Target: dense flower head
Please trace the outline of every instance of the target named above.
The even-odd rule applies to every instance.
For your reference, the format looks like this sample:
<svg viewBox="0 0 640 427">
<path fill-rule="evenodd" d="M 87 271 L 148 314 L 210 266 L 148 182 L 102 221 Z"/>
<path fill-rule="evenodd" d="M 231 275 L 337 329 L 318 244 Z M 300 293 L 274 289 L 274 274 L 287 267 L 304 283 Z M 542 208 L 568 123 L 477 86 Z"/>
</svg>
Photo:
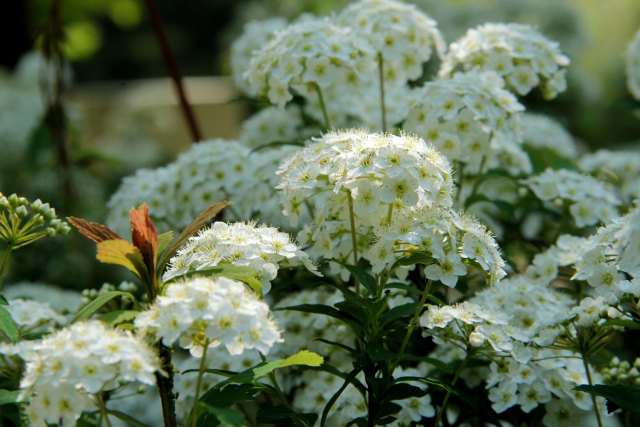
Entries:
<svg viewBox="0 0 640 427">
<path fill-rule="evenodd" d="M 283 18 L 279 17 L 275 17 L 259 21 L 251 21 L 245 24 L 243 30 L 243 34 L 231 45 L 229 61 L 234 82 L 240 89 L 253 96 L 257 95 L 257 93 L 252 93 L 252 89 L 244 78 L 244 74 L 249 67 L 254 52 L 262 47 L 263 44 L 269 41 L 275 36 L 277 32 L 285 27 L 288 22 Z"/>
<path fill-rule="evenodd" d="M 554 169 L 548 168 L 542 173 L 521 181 L 527 185 L 540 200 L 561 206 L 566 204 L 571 215 L 575 222 L 576 226 L 581 227 L 596 225 L 600 223 L 607 223 L 618 216 L 617 207 L 620 203 L 614 192 L 605 183 L 590 176 L 566 169 Z"/>
<path fill-rule="evenodd" d="M 523 142 L 528 146 L 549 149 L 563 156 L 570 158 L 575 158 L 579 152 L 573 137 L 563 126 L 549 116 L 533 113 L 525 112 L 519 116 Z"/>
<path fill-rule="evenodd" d="M 168 347 L 178 340 L 181 347 L 189 350 L 192 356 L 200 358 L 205 348 L 223 345 L 231 355 L 238 355 L 249 349 L 257 349 L 266 355 L 275 343 L 282 341 L 280 332 L 267 304 L 260 300 L 239 281 L 221 277 L 214 280 L 202 277 L 197 277 L 186 281 L 169 284 L 164 294 L 158 297 L 148 310 L 141 313 L 135 320 L 135 326 L 149 332 L 161 339 Z"/>
<path fill-rule="evenodd" d="M 497 73 L 504 78 L 508 89 L 525 96 L 534 88 L 540 86 L 546 99 L 553 98 L 566 89 L 565 73 L 570 60 L 562 54 L 557 43 L 549 40 L 530 25 L 518 24 L 487 23 L 470 30 L 456 42 L 452 43 L 440 69 L 440 77 L 452 76 L 458 70 L 489 70 Z"/>
<path fill-rule="evenodd" d="M 315 92 L 316 87 L 323 89 L 334 84 L 336 77 L 350 72 L 358 74 L 367 72 L 366 68 L 371 67 L 372 61 L 367 55 L 368 43 L 348 28 L 336 26 L 331 19 L 305 16 L 277 33 L 271 40 L 255 53 L 245 76 L 250 88 L 250 93 L 264 94 L 273 103 L 282 107 L 293 98 L 292 90 L 301 95 Z"/>
<path fill-rule="evenodd" d="M 11 299 L 9 305 L 5 308 L 11 315 L 16 324 L 21 328 L 33 332 L 37 328 L 51 324 L 56 324 L 61 325 L 66 323 L 67 319 L 63 316 L 51 308 L 48 303 L 35 301 L 26 299 L 16 298 L 18 299 Z"/>
<path fill-rule="evenodd" d="M 452 204 L 453 187 L 451 175 L 451 167 L 445 158 L 421 139 L 407 135 L 370 134 L 363 130 L 348 130 L 325 134 L 322 138 L 316 139 L 282 163 L 277 173 L 280 177 L 279 190 L 285 213 L 295 226 L 299 216 L 309 208 L 313 220 L 297 235 L 301 244 L 312 244 L 311 251 L 316 255 L 340 259 L 352 251 L 350 216 L 350 202 L 353 208 L 354 221 L 362 241 L 358 242 L 363 248 L 369 246 L 371 228 L 389 222 L 391 214 L 426 206 L 449 208 Z"/>
<path fill-rule="evenodd" d="M 302 264 L 315 271 L 315 267 L 307 254 L 294 243 L 288 234 L 269 226 L 252 223 L 234 223 L 216 222 L 210 226 L 199 231 L 198 235 L 189 239 L 177 252 L 175 256 L 171 258 L 169 267 L 162 278 L 167 281 L 190 272 L 194 272 L 222 264 L 230 264 L 249 267 L 256 270 L 260 273 L 263 284 L 267 286 L 276 277 L 280 265 L 291 266 Z"/>
<path fill-rule="evenodd" d="M 521 147 L 521 139 L 518 129 L 518 112 L 525 109 L 511 93 L 503 88 L 503 82 L 495 73 L 471 71 L 467 73 L 457 73 L 449 79 L 440 79 L 426 83 L 413 91 L 409 99 L 410 110 L 404 128 L 426 138 L 450 160 L 465 164 L 465 172 L 477 174 L 482 164 L 486 170 L 499 166 L 508 168 L 516 173 L 521 171 L 529 172 L 532 168 L 528 157 Z"/>
<path fill-rule="evenodd" d="M 626 58 L 626 67 L 627 87 L 635 99 L 640 100 L 640 30 L 638 30 L 627 47 Z"/>
<path fill-rule="evenodd" d="M 382 54 L 384 61 L 384 74 L 385 80 L 403 82 L 416 79 L 421 76 L 423 72 L 422 65 L 429 60 L 434 49 L 442 57 L 446 48 L 445 43 L 435 21 L 414 5 L 394 0 L 362 0 L 350 5 L 337 15 L 337 21 L 340 25 L 352 28 L 354 32 L 368 41 L 375 52 Z"/>
<path fill-rule="evenodd" d="M 136 381 L 150 385 L 155 384 L 155 372 L 159 369 L 160 363 L 158 356 L 146 343 L 137 338 L 130 332 L 112 328 L 97 320 L 91 320 L 73 324 L 38 341 L 24 341 L 16 346 L 17 352 L 25 362 L 25 373 L 20 384 L 22 398 L 31 397 L 31 402 L 27 413 L 33 425 L 39 425 L 44 422 L 57 423 L 62 417 L 65 425 L 72 425 L 82 412 L 90 407 L 92 401 L 89 395 L 101 392 L 118 386 L 120 382 Z"/>
<path fill-rule="evenodd" d="M 159 230 L 180 229 L 186 226 L 201 212 L 212 204 L 227 199 L 235 204 L 225 213 L 230 217 L 240 219 L 258 218 L 266 222 L 282 225 L 283 220 L 273 188 L 278 179 L 275 173 L 280 159 L 296 148 L 290 146 L 250 153 L 250 149 L 236 141 L 216 139 L 194 144 L 190 150 L 184 153 L 173 163 L 156 169 L 140 169 L 133 175 L 124 178 L 119 188 L 112 196 L 107 205 L 109 212 L 106 224 L 123 235 L 129 234 L 129 209 L 142 203 L 149 205 L 149 215 Z"/>
</svg>

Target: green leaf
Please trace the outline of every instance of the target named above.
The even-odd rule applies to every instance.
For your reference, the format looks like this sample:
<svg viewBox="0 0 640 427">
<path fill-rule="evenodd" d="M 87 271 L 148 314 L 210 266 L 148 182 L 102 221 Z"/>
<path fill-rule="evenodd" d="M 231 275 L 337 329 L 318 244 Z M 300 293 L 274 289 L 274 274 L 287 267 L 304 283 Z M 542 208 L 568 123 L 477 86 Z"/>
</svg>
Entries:
<svg viewBox="0 0 640 427">
<path fill-rule="evenodd" d="M 348 270 L 354 277 L 358 279 L 365 289 L 373 296 L 377 294 L 377 283 L 375 278 L 366 271 L 356 266 L 348 264 L 343 263 L 334 259 L 333 261 L 340 264 Z"/>
<path fill-rule="evenodd" d="M 298 142 L 278 141 L 275 141 L 260 145 L 252 150 L 251 150 L 249 154 L 269 148 L 275 148 L 283 146 L 295 146 L 304 147 L 304 143 L 302 142 Z"/>
<path fill-rule="evenodd" d="M 603 323 L 603 326 L 621 326 L 628 329 L 636 330 L 640 330 L 640 324 L 632 320 L 626 319 L 609 319 Z"/>
<path fill-rule="evenodd" d="M 338 399 L 342 393 L 361 370 L 360 368 L 356 368 L 349 373 L 345 379 L 343 384 L 330 399 L 325 406 L 322 413 L 320 425 L 321 427 L 325 427 L 327 417 L 332 407 Z"/>
<path fill-rule="evenodd" d="M 214 407 L 223 408 L 227 408 L 240 401 L 249 400 L 253 399 L 254 395 L 262 388 L 251 384 L 229 384 L 222 388 L 213 388 L 206 392 L 200 399 L 200 401 Z"/>
<path fill-rule="evenodd" d="M 229 427 L 243 427 L 247 425 L 247 422 L 241 412 L 231 408 L 215 407 L 201 401 L 198 404 L 198 408 L 206 411 L 202 415 L 198 417 L 197 426 L 204 425 L 211 426 L 213 421 L 205 415 L 212 415 L 222 426 Z"/>
<path fill-rule="evenodd" d="M 169 246 L 173 240 L 174 236 L 174 235 L 173 231 L 168 231 L 166 232 L 158 235 L 158 254 L 160 257 L 163 253 Z"/>
<path fill-rule="evenodd" d="M 388 324 L 394 321 L 404 317 L 409 317 L 413 316 L 418 308 L 418 303 L 412 302 L 395 307 L 383 314 L 380 320 L 383 327 Z"/>
<path fill-rule="evenodd" d="M 117 325 L 117 324 L 134 320 L 140 312 L 139 310 L 116 310 L 111 312 L 104 314 L 98 317 L 99 320 L 103 321 L 112 325 Z"/>
<path fill-rule="evenodd" d="M 46 336 L 51 334 L 52 333 L 48 331 L 45 331 L 41 332 L 36 332 L 26 333 L 21 336 L 22 341 L 23 340 L 38 340 Z"/>
<path fill-rule="evenodd" d="M 393 282 L 385 284 L 385 290 L 386 288 L 393 289 L 399 289 L 414 293 L 421 295 L 422 291 L 413 286 L 398 282 Z"/>
<path fill-rule="evenodd" d="M 464 205 L 465 209 L 467 209 L 472 205 L 479 202 L 487 202 L 493 204 L 506 216 L 509 221 L 515 221 L 515 210 L 514 206 L 510 203 L 506 201 L 497 199 L 492 199 L 482 194 L 474 194 L 466 199 Z"/>
<path fill-rule="evenodd" d="M 573 388 L 576 390 L 604 397 L 608 400 L 616 404 L 621 408 L 627 411 L 640 413 L 640 388 L 624 385 L 603 385 L 599 384 L 594 386 L 586 385 L 581 385 Z"/>
<path fill-rule="evenodd" d="M 18 402 L 18 397 L 20 393 L 20 390 L 10 390 L 0 389 L 0 405 L 4 405 Z"/>
<path fill-rule="evenodd" d="M 18 342 L 19 338 L 19 334 L 16 323 L 14 321 L 10 313 L 2 306 L 0 306 L 0 331 L 8 338 L 10 342 L 14 343 Z"/>
<path fill-rule="evenodd" d="M 71 320 L 70 324 L 72 323 L 89 318 L 103 306 L 108 302 L 113 299 L 120 296 L 124 296 L 130 299 L 135 303 L 138 304 L 137 300 L 131 293 L 120 291 L 112 291 L 100 295 L 95 299 L 81 307 Z"/>
<path fill-rule="evenodd" d="M 316 353 L 308 350 L 302 350 L 298 352 L 298 353 L 283 360 L 280 367 L 283 367 L 295 365 L 316 366 L 320 366 L 324 362 L 324 358 Z"/>
<path fill-rule="evenodd" d="M 320 304 L 301 304 L 301 305 L 281 307 L 274 308 L 274 311 L 279 311 L 290 310 L 310 313 L 327 315 L 328 316 L 333 317 L 342 321 L 353 328 L 360 330 L 359 321 L 350 314 L 326 305 Z"/>
<path fill-rule="evenodd" d="M 127 414 L 123 412 L 115 410 L 111 410 L 107 409 L 107 413 L 114 416 L 119 419 L 128 423 L 134 425 L 138 427 L 148 427 L 147 425 L 139 421 Z"/>
<path fill-rule="evenodd" d="M 435 261 L 433 257 L 429 253 L 421 251 L 416 251 L 414 252 L 409 252 L 408 255 L 405 255 L 397 259 L 391 267 L 389 271 L 392 271 L 399 266 L 408 266 L 420 264 L 427 265 L 433 264 Z"/>
<path fill-rule="evenodd" d="M 8 301 L 2 293 L 0 291 L 0 305 L 9 305 L 9 303 Z"/>
<path fill-rule="evenodd" d="M 401 377 L 396 379 L 396 382 L 408 381 L 421 382 L 432 386 L 436 386 L 441 388 L 453 394 L 473 407 L 475 406 L 474 402 L 467 396 L 455 388 L 448 384 L 438 379 L 432 378 L 428 378 L 405 376 L 407 377 Z"/>
<path fill-rule="evenodd" d="M 579 170 L 574 160 L 560 155 L 554 149 L 547 147 L 535 147 L 525 142 L 523 147 L 529 156 L 533 167 L 533 174 L 537 174 L 542 173 L 546 168 L 559 169 L 565 169 L 575 171 Z"/>
<path fill-rule="evenodd" d="M 188 272 L 183 275 L 189 277 L 204 276 L 208 277 L 212 276 L 214 277 L 221 276 L 241 281 L 249 285 L 254 292 L 261 297 L 262 295 L 262 284 L 257 278 L 260 274 L 257 270 L 244 266 L 238 266 L 231 264 L 218 264 L 217 266 Z M 178 277 L 171 279 L 174 280 Z"/>
<path fill-rule="evenodd" d="M 293 420 L 296 417 L 300 417 L 305 419 L 312 427 L 318 419 L 318 415 L 313 413 L 307 413 L 299 414 L 284 406 L 279 406 L 263 405 L 258 411 L 256 420 L 260 423 L 267 423 L 279 425 L 283 425 L 282 423 L 278 423 L 278 421 L 289 419 Z"/>
</svg>

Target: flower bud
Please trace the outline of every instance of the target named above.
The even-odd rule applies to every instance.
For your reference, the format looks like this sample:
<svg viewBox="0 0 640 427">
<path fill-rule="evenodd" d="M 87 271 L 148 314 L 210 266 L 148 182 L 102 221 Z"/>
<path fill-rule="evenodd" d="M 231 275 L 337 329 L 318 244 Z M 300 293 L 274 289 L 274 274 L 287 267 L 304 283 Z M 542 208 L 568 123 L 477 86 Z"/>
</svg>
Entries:
<svg viewBox="0 0 640 427">
<path fill-rule="evenodd" d="M 481 334 L 476 331 L 473 331 L 469 336 L 469 342 L 473 347 L 477 347 L 481 346 L 484 342 L 484 338 Z"/>
</svg>

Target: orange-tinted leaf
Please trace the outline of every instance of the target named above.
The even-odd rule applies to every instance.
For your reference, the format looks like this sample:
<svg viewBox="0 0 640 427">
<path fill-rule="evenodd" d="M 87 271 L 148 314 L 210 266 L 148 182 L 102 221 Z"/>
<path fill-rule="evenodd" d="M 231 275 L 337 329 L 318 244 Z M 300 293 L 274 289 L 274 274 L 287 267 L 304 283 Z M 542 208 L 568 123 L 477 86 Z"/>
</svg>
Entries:
<svg viewBox="0 0 640 427">
<path fill-rule="evenodd" d="M 161 260 L 158 264 L 158 273 L 160 274 L 169 260 L 182 244 L 190 237 L 203 227 L 211 218 L 215 217 L 218 213 L 231 204 L 231 202 L 223 201 L 224 202 L 219 202 L 210 206 L 197 216 L 182 232 L 178 237 L 164 253 Z"/>
<path fill-rule="evenodd" d="M 96 222 L 90 222 L 81 218 L 71 217 L 67 217 L 68 221 L 77 228 L 79 232 L 80 232 L 88 238 L 97 243 L 107 240 L 112 240 L 123 239 L 117 233 L 106 226 Z"/>
<path fill-rule="evenodd" d="M 158 236 L 154 226 L 149 216 L 147 204 L 143 204 L 137 209 L 131 209 L 130 214 L 130 220 L 132 227 L 132 243 L 140 252 L 150 275 L 154 275 L 156 266 L 158 246 Z"/>
<path fill-rule="evenodd" d="M 123 266 L 135 274 L 141 280 L 146 284 L 147 270 L 143 259 L 139 250 L 130 243 L 122 239 L 116 240 L 109 240 L 98 243 L 98 248 L 97 259 L 102 262 L 106 263 L 119 265 Z"/>
</svg>

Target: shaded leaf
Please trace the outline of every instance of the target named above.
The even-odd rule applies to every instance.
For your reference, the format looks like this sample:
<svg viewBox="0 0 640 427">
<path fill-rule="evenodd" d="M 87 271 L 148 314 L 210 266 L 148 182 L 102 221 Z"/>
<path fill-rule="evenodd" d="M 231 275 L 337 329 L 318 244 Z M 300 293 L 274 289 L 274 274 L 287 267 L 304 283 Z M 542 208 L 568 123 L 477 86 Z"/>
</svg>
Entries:
<svg viewBox="0 0 640 427">
<path fill-rule="evenodd" d="M 7 338 L 10 342 L 14 343 L 18 342 L 19 338 L 19 333 L 16 325 L 10 313 L 2 306 L 0 306 L 0 330 Z"/>
<path fill-rule="evenodd" d="M 103 321 L 112 325 L 116 325 L 120 323 L 134 320 L 140 312 L 139 310 L 116 310 L 111 312 L 104 314 L 98 317 L 99 320 Z"/>
<path fill-rule="evenodd" d="M 405 376 L 407 377 L 401 377 L 396 379 L 396 382 L 408 381 L 421 382 L 432 386 L 436 386 L 441 388 L 453 394 L 473 407 L 476 405 L 469 397 L 462 393 L 454 387 L 438 379 L 432 378 L 428 378 Z"/>
<path fill-rule="evenodd" d="M 8 301 L 2 293 L 0 291 L 0 305 L 9 305 L 9 303 Z"/>
<path fill-rule="evenodd" d="M 368 291 L 371 296 L 376 295 L 377 291 L 377 284 L 376 279 L 372 276 L 366 271 L 356 266 L 340 262 L 334 259 L 333 261 L 340 264 L 344 267 L 356 278 L 357 278 L 364 287 Z"/>
<path fill-rule="evenodd" d="M 90 222 L 81 218 L 71 217 L 67 217 L 67 220 L 81 233 L 91 240 L 97 243 L 108 240 L 123 240 L 119 234 L 106 226 L 96 222 Z"/>
<path fill-rule="evenodd" d="M 102 262 L 111 264 L 120 265 L 126 268 L 132 272 L 142 281 L 146 283 L 147 271 L 143 258 L 139 250 L 130 243 L 122 239 L 117 240 L 108 240 L 98 243 L 98 248 L 97 259 Z"/>
<path fill-rule="evenodd" d="M 174 234 L 173 231 L 168 231 L 166 232 L 158 235 L 158 255 L 161 255 L 169 246 L 173 239 Z"/>
<path fill-rule="evenodd" d="M 287 419 L 293 419 L 297 417 L 305 418 L 309 425 L 314 425 L 318 418 L 318 415 L 313 413 L 307 413 L 299 414 L 284 406 L 276 406 L 264 405 L 259 410 L 257 414 L 257 421 L 260 423 L 272 423 L 278 425 L 282 424 L 276 422 Z"/>
<path fill-rule="evenodd" d="M 242 413 L 232 408 L 215 407 L 201 401 L 198 404 L 198 409 L 205 410 L 204 414 L 198 417 L 197 426 L 211 426 L 215 421 L 210 419 L 207 415 L 213 416 L 222 426 L 229 427 L 243 427 L 247 425 L 247 422 Z"/>
<path fill-rule="evenodd" d="M 332 307 L 321 304 L 302 304 L 294 306 L 277 307 L 272 310 L 279 311 L 289 310 L 326 315 L 341 320 L 357 332 L 361 330 L 361 326 L 358 320 L 350 314 Z"/>
<path fill-rule="evenodd" d="M 320 425 L 322 427 L 324 427 L 326 423 L 327 417 L 332 407 L 338 399 L 342 393 L 356 376 L 357 376 L 360 371 L 360 368 L 356 368 L 349 373 L 345 379 L 343 384 L 330 399 L 325 406 L 322 413 Z"/>
<path fill-rule="evenodd" d="M 47 331 L 43 331 L 41 332 L 32 332 L 21 335 L 21 339 L 24 340 L 37 340 L 51 334 L 51 332 Z"/>
<path fill-rule="evenodd" d="M 232 203 L 225 201 L 223 201 L 210 206 L 197 216 L 182 232 L 171 244 L 165 252 L 158 264 L 159 273 L 163 271 L 166 265 L 169 260 L 184 242 L 204 226 L 206 222 L 217 215 L 217 214 Z"/>
<path fill-rule="evenodd" d="M 620 384 L 614 385 L 605 385 L 599 384 L 594 386 L 586 385 L 581 385 L 573 388 L 576 390 L 596 395 L 601 396 L 614 403 L 624 410 L 637 413 L 640 412 L 640 388 Z"/>
<path fill-rule="evenodd" d="M 133 425 L 140 427 L 148 427 L 147 425 L 134 418 L 127 414 L 123 412 L 115 410 L 111 410 L 107 409 L 107 413 L 114 416 L 119 419 Z"/>
<path fill-rule="evenodd" d="M 380 323 L 384 326 L 394 321 L 404 317 L 409 317 L 413 316 L 418 308 L 418 304 L 414 302 L 394 307 L 385 313 L 384 313 L 380 319 Z"/>
<path fill-rule="evenodd" d="M 488 197 L 483 194 L 474 194 L 466 199 L 464 205 L 465 209 L 467 209 L 474 204 L 480 202 L 487 202 L 493 204 L 504 214 L 505 214 L 508 220 L 513 221 L 515 220 L 515 210 L 514 206 L 510 203 L 504 200 L 492 199 Z"/>
<path fill-rule="evenodd" d="M 213 388 L 206 392 L 199 400 L 214 407 L 227 408 L 240 401 L 253 399 L 254 395 L 262 388 L 249 384 L 229 384 L 222 388 Z"/>
<path fill-rule="evenodd" d="M 136 298 L 131 294 L 127 292 L 119 291 L 112 291 L 100 295 L 95 299 L 81 307 L 71 320 L 71 323 L 90 318 L 92 315 L 108 302 L 113 299 L 117 297 L 123 296 L 127 297 L 133 301 L 137 304 Z"/>
<path fill-rule="evenodd" d="M 20 390 L 10 390 L 0 389 L 0 405 L 4 405 L 8 404 L 15 403 L 18 401 L 18 397 L 20 393 Z"/>
<path fill-rule="evenodd" d="M 603 326 L 611 325 L 612 326 L 620 326 L 624 327 L 628 329 L 636 330 L 640 330 L 640 324 L 632 320 L 626 319 L 609 319 L 603 323 Z"/>
</svg>

